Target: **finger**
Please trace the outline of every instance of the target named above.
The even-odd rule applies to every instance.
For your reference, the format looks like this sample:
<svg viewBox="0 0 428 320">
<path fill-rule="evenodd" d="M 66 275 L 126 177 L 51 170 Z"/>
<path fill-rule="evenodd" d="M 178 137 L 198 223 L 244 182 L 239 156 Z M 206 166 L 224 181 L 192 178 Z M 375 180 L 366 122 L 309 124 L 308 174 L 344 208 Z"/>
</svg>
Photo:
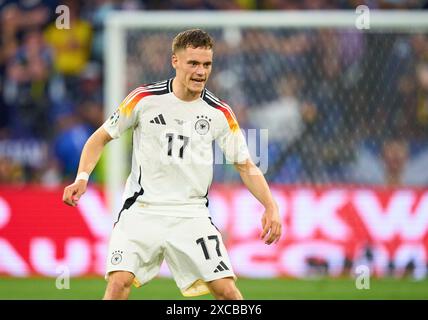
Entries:
<svg viewBox="0 0 428 320">
<path fill-rule="evenodd" d="M 264 215 L 261 220 L 262 228 L 262 230 L 260 234 L 260 237 L 261 239 L 266 225 L 266 219 Z"/>
<path fill-rule="evenodd" d="M 78 201 L 80 198 L 81 194 L 76 190 L 75 190 L 72 195 L 73 202 L 74 201 Z"/>
<path fill-rule="evenodd" d="M 76 206 L 78 202 L 80 199 L 81 195 L 73 195 L 72 198 L 72 200 L 75 206 Z"/>
<path fill-rule="evenodd" d="M 275 242 L 275 244 L 278 243 L 281 237 L 282 233 L 282 226 L 280 223 L 279 228 L 279 233 L 277 238 Z"/>
<path fill-rule="evenodd" d="M 266 240 L 266 244 L 268 244 L 270 245 L 276 238 L 278 230 L 278 228 L 277 224 L 273 223 L 270 231 L 268 239 Z"/>
<path fill-rule="evenodd" d="M 74 204 L 72 200 L 68 199 L 64 201 L 67 205 L 72 206 L 74 206 Z"/>
<path fill-rule="evenodd" d="M 272 224 L 272 226 L 269 238 L 266 242 L 267 244 L 271 244 L 276 241 L 277 242 L 280 236 L 281 231 L 280 230 L 281 225 L 278 223 L 276 222 Z"/>
<path fill-rule="evenodd" d="M 70 189 L 66 188 L 65 188 L 63 196 L 63 202 L 67 204 L 68 205 L 72 205 L 70 195 Z"/>
<path fill-rule="evenodd" d="M 72 189 L 74 188 L 67 187 L 64 191 L 63 201 L 68 205 L 72 206 L 76 206 L 77 204 L 77 203 L 74 198 L 74 196 L 77 191 L 78 190 Z"/>
<path fill-rule="evenodd" d="M 70 197 L 72 202 L 74 206 L 76 206 L 79 199 L 80 198 L 78 194 L 78 189 L 76 188 L 74 188 Z"/>
<path fill-rule="evenodd" d="M 265 237 L 268 233 L 271 227 L 272 222 L 270 221 L 272 220 L 266 220 L 264 227 L 263 225 L 263 230 L 261 234 L 261 239 L 264 239 Z"/>
<path fill-rule="evenodd" d="M 72 198 L 75 204 L 77 205 L 77 203 L 83 194 L 84 192 L 85 191 L 80 189 L 82 188 L 76 188 L 75 192 L 74 190 L 73 196 Z"/>
<path fill-rule="evenodd" d="M 282 231 L 282 227 L 280 223 L 278 223 L 276 233 L 275 238 L 273 242 L 273 243 L 277 243 L 281 237 Z"/>
<path fill-rule="evenodd" d="M 64 187 L 63 197 L 63 201 L 66 201 L 68 192 L 68 187 L 66 187 L 65 189 Z"/>
<path fill-rule="evenodd" d="M 71 205 L 69 206 L 74 206 L 74 203 L 71 197 L 68 197 L 66 200 L 66 204 Z"/>
</svg>

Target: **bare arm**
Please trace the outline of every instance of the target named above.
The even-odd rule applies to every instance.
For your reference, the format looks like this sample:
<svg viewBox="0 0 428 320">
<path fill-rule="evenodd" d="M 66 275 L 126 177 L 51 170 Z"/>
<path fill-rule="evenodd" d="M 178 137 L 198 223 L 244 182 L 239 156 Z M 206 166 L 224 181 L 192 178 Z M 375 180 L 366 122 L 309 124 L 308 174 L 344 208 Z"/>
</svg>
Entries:
<svg viewBox="0 0 428 320">
<path fill-rule="evenodd" d="M 103 127 L 100 127 L 93 133 L 87 141 L 82 151 L 79 165 L 78 172 L 79 173 L 85 172 L 89 174 L 93 171 L 101 155 L 105 145 L 113 139 L 111 137 Z M 86 191 L 87 185 L 87 180 L 77 180 L 72 184 L 68 186 L 64 189 L 63 200 L 65 203 L 71 206 L 76 206 L 78 201 L 82 194 Z"/>
<path fill-rule="evenodd" d="M 251 193 L 262 203 L 265 208 L 265 211 L 262 217 L 262 226 L 263 230 L 260 237 L 267 244 L 277 243 L 280 238 L 282 226 L 277 204 L 273 198 L 268 185 L 262 173 L 251 160 L 247 160 L 244 164 L 236 164 L 234 165 L 240 175 L 243 182 Z"/>
</svg>

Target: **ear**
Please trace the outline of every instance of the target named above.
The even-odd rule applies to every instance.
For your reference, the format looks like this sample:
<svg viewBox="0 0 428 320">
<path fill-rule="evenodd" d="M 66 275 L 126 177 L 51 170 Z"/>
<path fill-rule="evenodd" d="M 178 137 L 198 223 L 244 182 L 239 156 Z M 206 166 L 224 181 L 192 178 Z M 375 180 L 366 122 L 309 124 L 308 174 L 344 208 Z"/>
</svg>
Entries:
<svg viewBox="0 0 428 320">
<path fill-rule="evenodd" d="M 177 67 L 178 62 L 178 58 L 176 54 L 173 54 L 171 58 L 171 62 L 174 69 L 178 68 Z"/>
</svg>

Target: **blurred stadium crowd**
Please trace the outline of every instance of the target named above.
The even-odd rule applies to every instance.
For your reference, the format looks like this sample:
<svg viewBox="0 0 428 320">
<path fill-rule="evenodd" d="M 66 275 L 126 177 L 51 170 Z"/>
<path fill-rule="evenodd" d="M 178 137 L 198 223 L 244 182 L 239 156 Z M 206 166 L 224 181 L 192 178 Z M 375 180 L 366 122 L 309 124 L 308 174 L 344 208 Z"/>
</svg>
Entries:
<svg viewBox="0 0 428 320">
<path fill-rule="evenodd" d="M 261 30 L 249 29 L 239 35 L 224 35 L 216 29 L 215 68 L 208 88 L 231 104 L 243 128 L 269 128 L 269 169 L 266 176 L 273 183 L 337 183 L 426 186 L 428 182 L 428 145 L 428 33 L 364 33 L 357 30 Z M 74 179 L 83 145 L 92 132 L 103 123 L 103 22 L 113 10 L 256 10 L 354 9 L 362 1 L 293 0 L 188 0 L 172 1 L 136 0 L 113 1 L 105 0 L 83 1 L 25 0 L 16 1 L 0 0 L 1 35 L 0 70 L 0 183 L 14 184 L 37 183 L 52 186 Z M 149 34 L 144 32 L 130 33 L 128 43 L 134 45 L 128 57 L 128 90 L 143 83 L 160 80 L 173 75 L 169 62 L 169 46 L 175 31 L 168 35 L 154 31 Z M 406 0 L 374 0 L 365 2 L 370 8 L 427 9 L 428 1 Z M 70 8 L 71 30 L 61 30 L 55 27 L 57 5 L 66 5 Z M 215 181 L 236 181 L 239 177 L 227 166 L 215 170 Z M 102 170 L 98 169 L 93 178 L 97 182 L 103 182 Z M 145 54 L 149 59 L 141 62 L 140 55 Z"/>
</svg>

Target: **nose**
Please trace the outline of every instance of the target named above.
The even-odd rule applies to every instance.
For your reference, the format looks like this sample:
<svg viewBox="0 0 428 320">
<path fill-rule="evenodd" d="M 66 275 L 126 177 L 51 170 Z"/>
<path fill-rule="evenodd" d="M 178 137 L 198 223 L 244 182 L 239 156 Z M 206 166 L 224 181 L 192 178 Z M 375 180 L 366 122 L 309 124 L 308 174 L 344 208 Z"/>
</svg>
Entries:
<svg viewBox="0 0 428 320">
<path fill-rule="evenodd" d="M 203 76 L 205 74 L 205 70 L 203 66 L 199 65 L 196 69 L 196 74 L 199 76 Z"/>
</svg>

